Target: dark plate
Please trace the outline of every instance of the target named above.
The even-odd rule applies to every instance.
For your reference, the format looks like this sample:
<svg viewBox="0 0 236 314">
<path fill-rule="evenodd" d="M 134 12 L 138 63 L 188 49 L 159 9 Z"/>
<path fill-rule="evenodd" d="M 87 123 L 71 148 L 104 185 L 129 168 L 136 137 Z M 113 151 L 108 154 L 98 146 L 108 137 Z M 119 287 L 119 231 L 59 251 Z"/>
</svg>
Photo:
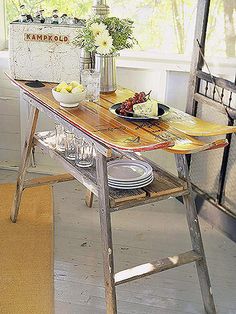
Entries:
<svg viewBox="0 0 236 314">
<path fill-rule="evenodd" d="M 143 117 L 136 116 L 134 116 L 131 114 L 128 116 L 124 116 L 118 113 L 119 109 L 121 105 L 121 103 L 117 103 L 119 104 L 115 104 L 108 109 L 115 115 L 125 119 L 130 120 L 136 121 L 143 120 L 158 119 L 168 114 L 170 108 L 168 106 L 158 103 L 158 116 L 150 117 L 141 116 Z"/>
</svg>

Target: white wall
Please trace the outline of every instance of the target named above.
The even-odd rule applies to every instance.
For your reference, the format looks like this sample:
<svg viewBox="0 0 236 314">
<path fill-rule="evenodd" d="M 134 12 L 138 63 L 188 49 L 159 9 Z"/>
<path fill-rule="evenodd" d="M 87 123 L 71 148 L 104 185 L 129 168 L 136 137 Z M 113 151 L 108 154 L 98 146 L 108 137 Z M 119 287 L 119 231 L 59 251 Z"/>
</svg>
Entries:
<svg viewBox="0 0 236 314">
<path fill-rule="evenodd" d="M 5 52 L 0 52 L 0 166 L 14 167 L 18 166 L 20 158 L 20 149 L 21 145 L 20 143 L 21 139 L 20 132 L 20 117 L 19 94 L 19 90 L 14 86 L 10 82 L 4 73 L 4 72 L 8 70 L 8 54 Z"/>
<path fill-rule="evenodd" d="M 5 49 L 6 44 L 6 40 L 5 25 L 5 0 L 1 0 L 0 3 L 0 19 L 1 23 L 0 32 L 0 50 Z"/>
</svg>

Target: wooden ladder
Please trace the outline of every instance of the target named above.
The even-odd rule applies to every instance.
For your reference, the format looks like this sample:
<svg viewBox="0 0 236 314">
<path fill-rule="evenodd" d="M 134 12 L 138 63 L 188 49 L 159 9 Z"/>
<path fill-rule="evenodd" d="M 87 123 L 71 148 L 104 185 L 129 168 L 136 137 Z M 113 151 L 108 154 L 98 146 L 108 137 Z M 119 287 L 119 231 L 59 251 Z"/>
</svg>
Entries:
<svg viewBox="0 0 236 314">
<path fill-rule="evenodd" d="M 99 171 L 98 175 L 99 179 L 98 184 L 100 187 L 101 194 L 99 194 L 100 216 L 101 232 L 103 247 L 103 251 L 105 286 L 106 298 L 107 314 L 117 314 L 116 291 L 116 286 L 147 276 L 190 263 L 195 262 L 200 285 L 203 302 L 206 313 L 211 314 L 216 313 L 208 271 L 197 213 L 192 191 L 187 162 L 185 155 L 176 155 L 176 162 L 179 178 L 187 183 L 187 192 L 183 191 L 183 198 L 186 209 L 186 216 L 192 244 L 192 250 L 181 254 L 160 259 L 140 265 L 115 273 L 114 268 L 111 221 L 111 214 L 113 211 L 110 206 L 108 194 L 106 158 L 100 154 L 97 157 L 97 168 Z"/>
<path fill-rule="evenodd" d="M 211 0 L 199 0 L 196 24 L 195 36 L 189 83 L 186 112 L 189 114 L 205 119 L 221 116 L 229 126 L 235 125 L 236 115 L 235 105 L 233 103 L 236 93 L 236 74 L 233 82 L 226 79 L 212 75 L 208 66 L 206 71 L 202 68 L 206 65 L 205 52 L 206 36 L 209 12 Z M 233 135 L 227 133 L 226 138 L 229 144 L 224 150 L 223 155 L 220 154 L 211 160 L 212 163 L 217 162 L 219 168 L 216 171 L 220 172 L 218 179 L 216 176 L 214 189 L 218 189 L 215 194 L 210 190 L 204 191 L 199 183 L 199 176 L 204 181 L 207 179 L 205 174 L 200 172 L 192 175 L 192 181 L 198 182 L 195 184 L 194 189 L 198 196 L 197 208 L 200 213 L 210 224 L 215 226 L 225 233 L 225 235 L 236 241 L 236 217 L 232 210 L 233 205 L 229 206 L 225 205 L 225 191 L 228 187 L 230 178 L 226 177 L 232 162 L 230 159 L 234 148 Z M 189 157 L 190 170 L 192 165 L 196 162 L 196 159 L 190 163 Z"/>
</svg>

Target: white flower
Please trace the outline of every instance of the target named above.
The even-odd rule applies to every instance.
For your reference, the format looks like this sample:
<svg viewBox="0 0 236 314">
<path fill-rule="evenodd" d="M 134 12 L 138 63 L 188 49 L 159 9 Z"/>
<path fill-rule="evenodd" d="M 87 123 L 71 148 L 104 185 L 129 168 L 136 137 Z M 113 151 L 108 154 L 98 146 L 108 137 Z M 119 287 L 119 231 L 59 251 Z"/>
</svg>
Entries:
<svg viewBox="0 0 236 314">
<path fill-rule="evenodd" d="M 92 25 L 91 23 L 90 29 L 93 33 L 93 34 L 95 37 L 101 34 L 106 31 L 108 34 L 107 28 L 106 30 L 106 25 L 102 23 L 93 23 Z"/>
<path fill-rule="evenodd" d="M 112 44 L 113 44 L 113 40 L 111 36 L 105 32 L 100 35 L 96 36 L 95 40 L 95 44 L 97 47 L 97 53 L 105 55 L 110 53 L 113 47 Z"/>
</svg>

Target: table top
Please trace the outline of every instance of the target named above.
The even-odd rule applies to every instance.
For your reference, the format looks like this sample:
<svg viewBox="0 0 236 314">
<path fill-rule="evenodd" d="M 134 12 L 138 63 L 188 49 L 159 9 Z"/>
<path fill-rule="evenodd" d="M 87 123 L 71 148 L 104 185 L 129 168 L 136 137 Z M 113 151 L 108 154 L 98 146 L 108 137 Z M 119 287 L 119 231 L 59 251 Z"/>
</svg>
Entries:
<svg viewBox="0 0 236 314">
<path fill-rule="evenodd" d="M 68 109 L 60 107 L 59 103 L 52 96 L 51 89 L 57 84 L 45 83 L 45 87 L 37 88 L 33 88 L 25 85 L 26 81 L 14 80 L 9 76 L 13 83 L 15 84 L 43 106 L 49 109 L 55 114 L 61 117 L 71 124 L 96 140 L 112 148 L 137 152 L 159 149 L 165 149 L 170 152 L 184 154 L 227 146 L 227 142 L 225 139 L 207 143 L 196 138 L 193 136 L 208 136 L 221 135 L 236 132 L 236 127 L 225 126 L 207 122 L 187 114 L 171 107 L 169 114 L 159 120 L 152 120 L 135 122 L 131 122 L 114 115 L 109 111 L 109 107 L 116 103 L 121 102 L 134 94 L 134 92 L 120 87 L 115 93 L 109 94 L 102 94 L 98 102 L 82 102 L 78 108 Z"/>
</svg>

